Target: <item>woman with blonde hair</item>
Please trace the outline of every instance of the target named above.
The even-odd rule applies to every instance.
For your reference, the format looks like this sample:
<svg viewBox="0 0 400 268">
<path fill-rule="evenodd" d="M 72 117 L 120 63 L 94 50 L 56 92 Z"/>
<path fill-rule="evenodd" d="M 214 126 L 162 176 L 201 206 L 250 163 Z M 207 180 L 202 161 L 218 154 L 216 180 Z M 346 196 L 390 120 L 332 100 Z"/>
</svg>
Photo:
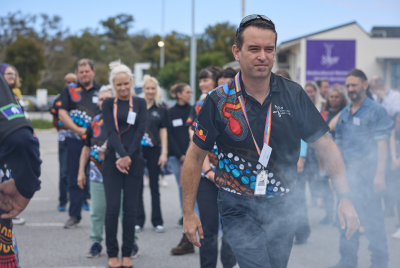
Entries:
<svg viewBox="0 0 400 268">
<path fill-rule="evenodd" d="M 13 92 L 18 98 L 20 101 L 22 96 L 20 88 L 21 86 L 20 78 L 18 72 L 15 67 L 11 65 L 6 63 L 2 63 L 1 65 L 0 63 L 0 72 L 4 77 L 8 85 Z"/>
<path fill-rule="evenodd" d="M 141 142 L 144 159 L 146 159 L 147 168 L 149 173 L 149 178 L 152 201 L 152 211 L 151 220 L 155 232 L 160 233 L 164 233 L 163 221 L 161 212 L 159 186 L 158 182 L 160 173 L 160 169 L 164 167 L 167 161 L 168 155 L 168 146 L 167 127 L 169 122 L 167 109 L 161 101 L 161 89 L 158 82 L 155 78 L 145 74 L 143 89 L 144 96 L 147 106 L 147 123 L 145 132 Z M 137 232 L 141 232 L 145 222 L 145 214 L 143 200 L 143 179 L 142 181 L 139 193 L 138 208 L 135 228 Z"/>
<path fill-rule="evenodd" d="M 304 88 L 304 89 L 311 100 L 314 104 L 316 108 L 320 111 L 322 110 L 323 106 L 322 97 L 320 94 L 319 89 L 316 83 L 314 82 L 308 81 L 310 82 L 307 82 Z"/>
<path fill-rule="evenodd" d="M 143 179 L 143 174 L 144 162 L 141 147 L 141 140 L 145 131 L 147 118 L 146 103 L 144 99 L 134 96 L 133 85 L 133 76 L 131 70 L 126 66 L 117 61 L 109 64 L 111 70 L 109 80 L 117 96 L 112 99 L 106 99 L 103 103 L 103 109 L 102 113 L 107 134 L 107 147 L 102 171 L 104 187 L 106 196 L 106 217 L 105 221 L 106 231 L 106 242 L 108 257 L 108 265 L 111 267 L 121 267 L 125 268 L 132 267 L 131 253 L 134 242 L 136 214 L 135 214 L 140 186 Z M 123 224 L 122 263 L 118 258 L 118 242 L 117 237 L 118 219 L 121 203 L 121 194 L 123 190 Z"/>
</svg>

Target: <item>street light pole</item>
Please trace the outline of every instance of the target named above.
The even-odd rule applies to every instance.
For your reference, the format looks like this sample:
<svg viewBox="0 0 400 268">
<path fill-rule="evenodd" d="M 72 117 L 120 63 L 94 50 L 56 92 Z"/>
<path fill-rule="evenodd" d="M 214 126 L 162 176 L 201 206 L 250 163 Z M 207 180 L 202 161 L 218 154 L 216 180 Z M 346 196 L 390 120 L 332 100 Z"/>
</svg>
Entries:
<svg viewBox="0 0 400 268">
<path fill-rule="evenodd" d="M 244 18 L 245 14 L 245 0 L 242 0 L 242 18 Z"/>
<path fill-rule="evenodd" d="M 161 40 L 158 44 L 160 48 L 160 69 L 164 67 L 165 61 L 165 36 L 164 32 L 165 16 L 165 0 L 162 0 L 162 6 L 161 27 L 162 31 L 161 36 Z"/>
<path fill-rule="evenodd" d="M 191 39 L 190 56 L 190 86 L 193 93 L 191 99 L 191 104 L 194 105 L 196 97 L 196 55 L 197 45 L 195 33 L 195 0 L 192 0 L 192 35 Z"/>
</svg>

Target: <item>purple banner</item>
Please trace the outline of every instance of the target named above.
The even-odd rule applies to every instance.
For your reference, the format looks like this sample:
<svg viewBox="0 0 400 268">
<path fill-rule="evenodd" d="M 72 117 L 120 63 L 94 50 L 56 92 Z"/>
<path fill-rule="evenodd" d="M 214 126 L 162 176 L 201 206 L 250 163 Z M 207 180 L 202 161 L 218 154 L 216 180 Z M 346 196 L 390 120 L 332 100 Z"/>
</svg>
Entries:
<svg viewBox="0 0 400 268">
<path fill-rule="evenodd" d="M 356 40 L 307 40 L 306 51 L 306 81 L 315 81 L 321 79 L 327 79 L 331 85 L 336 83 L 344 85 L 346 76 L 349 71 L 355 68 L 356 46 Z"/>
</svg>

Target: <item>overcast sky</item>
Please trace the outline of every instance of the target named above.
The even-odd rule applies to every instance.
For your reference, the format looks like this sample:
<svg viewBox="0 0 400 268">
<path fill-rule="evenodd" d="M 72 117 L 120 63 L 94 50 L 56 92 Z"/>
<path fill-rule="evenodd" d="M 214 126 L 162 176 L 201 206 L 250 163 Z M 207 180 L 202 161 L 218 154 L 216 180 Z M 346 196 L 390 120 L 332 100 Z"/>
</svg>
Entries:
<svg viewBox="0 0 400 268">
<path fill-rule="evenodd" d="M 291 1 L 283 0 L 268 1 L 264 0 L 246 0 L 246 7 L 245 14 L 264 14 L 271 18 L 276 26 L 278 34 L 278 43 L 307 34 L 323 30 L 350 22 L 357 21 L 364 30 L 369 32 L 373 26 L 400 26 L 400 0 L 394 0 L 295 0 Z M 81 29 L 90 27 L 102 30 L 99 21 L 121 13 L 132 14 L 135 20 L 133 31 L 147 30 L 151 34 L 160 34 L 162 30 L 161 24 L 162 0 L 116 0 L 112 1 L 98 0 L 73 0 L 65 1 L 43 0 L 1 0 L 0 16 L 5 16 L 8 12 L 20 10 L 24 13 L 58 15 L 62 17 L 64 26 L 69 28 L 72 33 L 79 33 Z M 242 0 L 195 0 L 195 33 L 202 33 L 207 26 L 228 21 L 237 26 L 241 19 L 241 6 Z M 165 0 L 165 33 L 175 31 L 191 35 L 191 22 L 192 0 Z"/>
</svg>

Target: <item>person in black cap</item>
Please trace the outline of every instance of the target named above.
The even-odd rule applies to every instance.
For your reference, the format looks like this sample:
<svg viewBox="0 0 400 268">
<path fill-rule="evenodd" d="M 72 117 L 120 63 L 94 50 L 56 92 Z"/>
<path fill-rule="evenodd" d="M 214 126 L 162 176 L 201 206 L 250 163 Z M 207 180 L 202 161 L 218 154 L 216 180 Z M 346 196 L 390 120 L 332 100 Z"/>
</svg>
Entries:
<svg viewBox="0 0 400 268">
<path fill-rule="evenodd" d="M 12 226 L 11 219 L 21 213 L 27 206 L 36 191 L 40 189 L 40 164 L 41 164 L 38 140 L 33 135 L 33 129 L 31 124 L 26 118 L 20 105 L 1 74 L 0 74 L 0 176 L 0 222 L 2 229 L 0 236 L 2 245 L 0 252 L 1 267 L 18 267 L 17 255 L 12 243 Z M 6 228 L 5 232 L 2 231 Z"/>
<path fill-rule="evenodd" d="M 348 240 L 359 227 L 358 216 L 351 201 L 344 165 L 339 151 L 334 143 L 325 133 L 330 129 L 301 86 L 294 82 L 272 73 L 276 49 L 277 35 L 274 23 L 265 15 L 249 15 L 242 20 L 236 32 L 235 45 L 231 48 L 235 58 L 240 64 L 241 70 L 234 79 L 210 92 L 204 102 L 197 118 L 193 140 L 187 152 L 183 170 L 183 198 L 184 230 L 191 242 L 196 246 L 202 246 L 197 240 L 196 233 L 204 240 L 204 234 L 199 217 L 193 211 L 203 162 L 208 152 L 214 148 L 215 141 L 218 148 L 218 162 L 214 178 L 219 189 L 218 198 L 218 207 L 221 215 L 223 231 L 240 267 L 270 267 L 278 268 L 287 267 L 297 222 L 296 193 L 297 163 L 299 156 L 301 138 L 315 148 L 336 188 L 340 202 L 337 210 L 342 229 L 347 228 L 346 236 Z"/>
</svg>

